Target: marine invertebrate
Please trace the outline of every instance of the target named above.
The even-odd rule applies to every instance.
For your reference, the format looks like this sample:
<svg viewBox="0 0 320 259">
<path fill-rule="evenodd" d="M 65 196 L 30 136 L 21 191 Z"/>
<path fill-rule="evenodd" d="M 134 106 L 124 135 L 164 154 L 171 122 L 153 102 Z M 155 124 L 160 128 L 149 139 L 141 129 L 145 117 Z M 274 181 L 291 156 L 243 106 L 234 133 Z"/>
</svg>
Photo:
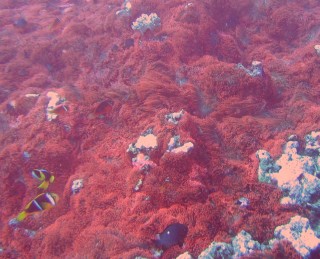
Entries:
<svg viewBox="0 0 320 259">
<path fill-rule="evenodd" d="M 80 191 L 83 187 L 84 186 L 83 181 L 83 179 L 75 179 L 77 180 L 73 180 L 72 183 L 71 190 L 73 194 L 75 194 L 79 192 L 80 192 Z"/>
<path fill-rule="evenodd" d="M 148 131 L 141 135 L 135 143 L 131 143 L 128 148 L 127 151 L 127 152 L 131 152 L 133 154 L 137 154 L 144 151 L 148 152 L 149 150 L 157 148 L 157 138 L 154 134 L 150 133 L 153 131 L 151 130 L 152 131 Z"/>
<path fill-rule="evenodd" d="M 182 254 L 175 258 L 178 259 L 193 259 L 192 254 L 191 256 L 189 252 L 186 252 Z"/>
<path fill-rule="evenodd" d="M 6 108 L 8 114 L 16 116 L 23 115 L 26 116 L 35 106 L 37 99 L 39 95 L 33 95 L 27 94 L 23 96 L 20 96 L 8 102 Z"/>
<path fill-rule="evenodd" d="M 133 22 L 131 27 L 133 30 L 137 30 L 141 32 L 141 34 L 142 34 L 148 30 L 153 30 L 161 25 L 161 21 L 157 14 L 155 13 L 151 13 L 150 15 L 144 14 L 143 14 L 139 17 Z"/>
<path fill-rule="evenodd" d="M 198 258 L 198 259 L 217 258 L 231 258 L 234 252 L 232 245 L 222 242 L 213 242 L 209 245 L 210 246 L 203 251 L 202 251 Z"/>
<path fill-rule="evenodd" d="M 242 208 L 246 208 L 250 206 L 250 202 L 248 198 L 244 197 L 239 198 L 236 202 L 236 204 L 240 206 Z"/>
<path fill-rule="evenodd" d="M 271 35 L 279 40 L 291 41 L 298 37 L 301 28 L 302 28 L 303 24 L 301 21 L 301 10 L 296 4 L 292 3 L 275 9 L 271 16 L 271 21 L 269 29 Z"/>
<path fill-rule="evenodd" d="M 310 156 L 315 158 L 320 155 L 320 131 L 312 131 L 311 133 L 306 135 L 305 138 L 306 143 L 305 148 L 305 152 Z M 318 167 L 316 173 L 320 173 L 319 170 L 319 168 Z"/>
<path fill-rule="evenodd" d="M 260 162 L 258 172 L 260 181 L 276 184 L 284 193 L 284 196 L 281 201 L 282 204 L 299 204 L 303 205 L 309 202 L 312 198 L 320 189 L 320 180 L 317 176 L 319 166 L 317 158 L 319 153 L 316 153 L 316 160 L 314 157 L 310 156 L 310 151 L 304 154 L 300 154 L 298 151 L 299 145 L 298 141 L 294 140 L 290 137 L 288 142 L 284 145 L 283 153 L 275 163 L 268 152 L 261 150 L 257 152 L 257 156 Z M 314 150 L 318 152 L 319 146 L 319 132 L 313 132 L 306 136 L 307 143 L 306 148 L 308 150 Z"/>
<path fill-rule="evenodd" d="M 248 255 L 255 251 L 261 250 L 266 248 L 267 246 L 261 244 L 257 241 L 253 240 L 251 235 L 242 229 L 234 238 L 233 237 L 231 244 L 226 243 L 222 242 L 212 242 L 208 248 L 203 251 L 199 256 L 198 259 L 215 258 L 238 258 L 242 256 Z"/>
<path fill-rule="evenodd" d="M 140 136 L 135 144 L 135 147 L 140 150 L 143 149 L 149 149 L 156 148 L 157 146 L 157 137 L 154 135 L 150 133 L 151 134 L 142 135 Z"/>
<path fill-rule="evenodd" d="M 133 166 L 138 168 L 141 171 L 147 171 L 152 167 L 156 166 L 156 165 L 152 160 L 151 162 L 150 157 L 142 153 L 138 153 L 136 157 L 132 158 L 132 164 Z"/>
<path fill-rule="evenodd" d="M 63 110 L 67 111 L 65 104 L 66 99 L 62 97 L 57 93 L 52 91 L 49 91 L 47 94 L 48 99 L 49 97 L 49 102 L 47 108 L 47 120 L 50 121 L 51 121 L 57 118 L 59 109 L 63 109 Z"/>
<path fill-rule="evenodd" d="M 177 125 L 179 121 L 182 117 L 184 113 L 184 110 L 183 109 L 178 112 L 176 112 L 165 115 L 165 119 L 169 122 L 173 123 L 173 124 Z"/>
<path fill-rule="evenodd" d="M 258 178 L 260 182 L 264 182 L 271 183 L 271 173 L 278 172 L 281 168 L 280 166 L 276 164 L 276 163 L 271 156 L 270 153 L 265 150 L 259 150 L 256 152 L 256 156 L 259 160 Z"/>
<path fill-rule="evenodd" d="M 320 239 L 316 236 L 314 232 L 311 228 L 308 219 L 300 216 L 292 217 L 289 223 L 285 225 L 279 226 L 275 229 L 274 233 L 275 237 L 279 240 L 288 240 L 300 255 L 304 258 L 308 258 L 308 257 L 312 251 L 320 247 Z"/>
<path fill-rule="evenodd" d="M 284 224 L 297 210 L 314 211 L 314 221 L 309 224 L 318 224 L 319 203 L 315 192 L 304 208 L 279 204 L 283 192 L 275 185 L 257 182 L 256 162 L 251 154 L 261 148 L 268 150 L 272 159 L 260 163 L 264 176 L 274 183 L 273 175 L 277 173 L 278 145 L 284 135 L 311 129 L 319 122 L 317 64 L 319 57 L 313 48 L 318 34 L 317 1 L 252 1 L 248 0 L 158 1 L 133 0 L 109 1 L 86 0 L 63 5 L 57 1 L 23 1 L 1 0 L 0 11 L 1 22 L 0 71 L 0 199 L 1 257 L 12 258 L 78 258 L 152 258 L 147 242 L 173 222 L 182 222 L 190 228 L 186 240 L 187 257 L 196 257 L 213 240 L 227 243 L 243 229 L 252 236 L 244 250 L 255 240 L 261 243 L 272 236 L 275 226 Z M 39 165 L 56 171 L 57 180 L 53 188 L 64 195 L 58 208 L 45 213 L 50 217 L 25 222 L 17 229 L 6 224 L 24 199 L 28 185 L 36 188 L 28 172 Z M 274 25 L 269 15 L 294 3 L 304 14 L 298 17 L 300 32 L 306 35 L 283 41 L 282 33 L 267 35 L 268 28 Z M 45 116 L 48 91 L 53 91 L 72 102 L 66 113 L 62 104 L 54 113 L 64 112 L 50 123 Z M 161 19 L 161 26 L 146 30 L 143 34 L 131 28 L 132 22 L 143 13 L 156 12 Z M 302 143 L 296 148 L 298 154 L 319 162 L 318 137 L 313 133 L 305 150 Z M 12 22 L 20 16 L 17 10 L 23 11 L 28 23 L 23 30 L 13 26 Z M 177 245 L 167 250 L 162 258 L 175 258 L 186 250 Z M 263 76 L 250 76 L 255 73 L 249 62 L 255 59 L 263 63 Z M 190 141 L 195 145 L 191 153 L 170 153 L 165 150 L 181 150 L 184 143 Z M 84 179 L 84 188 L 77 194 L 72 194 L 71 185 L 75 179 Z M 291 258 L 293 247 L 287 242 L 277 258 Z M 147 172 L 136 170 L 156 161 L 157 166 Z M 217 244 L 214 256 L 223 256 L 225 246 Z M 148 134 L 156 135 L 157 145 L 147 145 Z M 251 73 L 235 68 L 234 64 L 248 61 L 244 66 Z M 36 233 L 31 239 L 23 228 L 31 226 Z M 242 208 L 241 197 L 250 199 L 250 207 Z M 14 129 L 6 125 L 17 119 L 21 122 Z M 141 129 L 154 127 L 154 132 L 140 134 Z M 105 119 L 88 119 L 88 112 Z M 130 150 L 137 153 L 125 152 L 130 143 L 137 145 Z M 299 177 L 300 184 L 310 183 L 307 178 Z M 40 94 L 39 98 L 26 96 L 26 93 Z M 319 170 L 315 168 L 312 174 L 319 179 Z M 274 80 L 277 74 L 288 80 Z M 33 156 L 21 157 L 25 150 Z M 286 24 L 274 23 L 285 30 Z M 245 28 L 243 33 L 237 33 L 238 28 Z M 287 150 L 294 151 L 295 142 Z M 295 110 L 290 117 L 287 110 Z M 261 250 L 260 259 L 267 252 Z M 186 111 L 181 118 L 181 108 Z M 250 254 L 243 257 L 256 257 Z"/>
<path fill-rule="evenodd" d="M 238 68 L 243 70 L 249 75 L 253 77 L 262 76 L 264 75 L 262 63 L 261 61 L 254 60 L 256 61 L 252 61 L 252 64 L 250 69 L 245 68 L 242 64 L 238 64 L 237 66 Z"/>
<path fill-rule="evenodd" d="M 180 143 L 178 139 L 174 137 L 172 138 L 171 138 L 169 143 L 168 146 L 168 152 L 177 153 L 182 153 L 180 152 L 187 153 L 194 148 L 194 144 L 191 142 L 187 142 L 182 145 Z"/>
<path fill-rule="evenodd" d="M 130 1 L 131 0 L 125 0 L 123 4 L 122 5 L 122 9 L 116 12 L 116 15 L 123 16 L 129 16 L 130 14 L 130 10 L 131 12 L 132 5 Z"/>
<path fill-rule="evenodd" d="M 245 231 L 242 230 L 237 236 L 233 238 L 232 243 L 232 244 L 234 251 L 234 256 L 237 257 L 245 255 L 250 253 L 255 250 L 259 250 L 262 248 L 261 247 L 260 243 L 254 240 L 253 240 L 251 235 Z"/>
<path fill-rule="evenodd" d="M 143 179 L 141 177 L 137 182 L 134 188 L 133 187 L 134 191 L 139 191 L 142 187 L 143 183 Z"/>
</svg>

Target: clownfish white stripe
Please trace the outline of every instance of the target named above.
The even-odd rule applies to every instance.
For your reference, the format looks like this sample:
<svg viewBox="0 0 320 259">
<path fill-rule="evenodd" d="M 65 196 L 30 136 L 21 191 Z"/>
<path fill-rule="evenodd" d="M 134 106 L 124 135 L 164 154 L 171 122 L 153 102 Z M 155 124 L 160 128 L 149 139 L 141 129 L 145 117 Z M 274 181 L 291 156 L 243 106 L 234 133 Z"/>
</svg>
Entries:
<svg viewBox="0 0 320 259">
<path fill-rule="evenodd" d="M 34 170 L 33 172 L 32 170 L 32 176 L 37 179 L 40 179 Z"/>
<path fill-rule="evenodd" d="M 53 197 L 48 193 L 46 193 L 46 197 L 53 206 L 57 205 L 56 204 L 56 203 Z"/>
<path fill-rule="evenodd" d="M 44 210 L 43 209 L 39 203 L 35 200 L 33 202 L 36 207 L 40 210 Z"/>
</svg>

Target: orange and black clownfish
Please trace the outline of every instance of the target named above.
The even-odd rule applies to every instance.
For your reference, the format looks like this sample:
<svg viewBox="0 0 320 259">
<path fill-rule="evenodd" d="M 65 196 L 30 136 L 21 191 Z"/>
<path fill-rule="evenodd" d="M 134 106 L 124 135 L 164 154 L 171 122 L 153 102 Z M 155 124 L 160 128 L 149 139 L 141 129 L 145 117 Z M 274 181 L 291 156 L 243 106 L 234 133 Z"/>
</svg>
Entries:
<svg viewBox="0 0 320 259">
<path fill-rule="evenodd" d="M 47 193 L 49 192 L 40 194 L 25 206 L 24 211 L 20 212 L 16 218 L 17 221 L 23 221 L 27 216 L 43 211 L 47 210 L 55 206 L 56 206 L 57 203 L 59 199 L 58 195 L 54 193 Z"/>
<path fill-rule="evenodd" d="M 48 187 L 50 182 L 51 184 L 54 180 L 55 179 L 53 174 L 50 172 L 44 169 L 34 169 L 32 172 L 32 176 L 36 179 L 42 182 L 38 187 L 40 189 L 46 190 Z"/>
</svg>

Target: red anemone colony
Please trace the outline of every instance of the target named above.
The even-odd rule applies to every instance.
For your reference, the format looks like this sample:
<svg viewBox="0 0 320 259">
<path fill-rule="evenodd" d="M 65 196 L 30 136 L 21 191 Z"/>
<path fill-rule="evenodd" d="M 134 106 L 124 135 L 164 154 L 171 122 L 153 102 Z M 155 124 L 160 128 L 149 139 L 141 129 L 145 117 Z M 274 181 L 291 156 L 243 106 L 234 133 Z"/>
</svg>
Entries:
<svg viewBox="0 0 320 259">
<path fill-rule="evenodd" d="M 259 149 L 266 149 L 275 157 L 281 154 L 281 149 L 290 133 L 301 137 L 320 126 L 320 58 L 313 47 L 319 43 L 320 4 L 317 0 L 296 1 L 216 0 L 190 1 L 180 0 L 152 1 L 134 0 L 124 2 L 120 0 L 34 0 L 26 1 L 0 0 L 0 154 L 1 258 L 119 258 L 152 257 L 156 253 L 152 241 L 168 224 L 179 222 L 187 225 L 189 230 L 184 247 L 174 246 L 163 253 L 161 258 L 173 258 L 187 251 L 196 258 L 212 241 L 229 242 L 240 230 L 245 230 L 261 243 L 271 239 L 276 226 L 287 224 L 293 215 L 308 213 L 298 206 L 289 208 L 280 204 L 282 192 L 273 185 L 259 182 L 257 176 L 258 162 L 254 154 Z M 54 173 L 55 179 L 48 190 L 61 196 L 57 206 L 45 212 L 32 215 L 18 224 L 8 224 L 38 193 L 38 183 L 30 176 L 34 168 L 44 168 Z M 150 129 L 157 138 L 157 147 L 146 151 L 152 165 L 145 171 L 132 164 L 133 153 L 127 152 L 129 145 Z M 132 22 L 143 14 L 156 13 L 161 20 L 161 25 L 143 34 L 131 28 Z M 262 253 L 271 256 L 300 258 L 289 243 L 283 242 Z M 181 143 L 192 142 L 195 147 L 189 152 L 167 152 L 169 139 L 179 134 Z M 254 77 L 249 71 L 253 60 L 262 62 L 263 74 Z M 184 114 L 176 124 L 169 122 L 165 115 L 183 110 Z M 72 181 L 83 178 L 83 188 L 76 193 L 71 192 Z M 50 91 L 60 97 L 56 107 L 48 108 Z M 235 202 L 242 197 L 250 199 L 250 209 L 241 208 Z M 128 13 L 117 15 L 126 2 L 130 2 L 131 8 Z"/>
</svg>

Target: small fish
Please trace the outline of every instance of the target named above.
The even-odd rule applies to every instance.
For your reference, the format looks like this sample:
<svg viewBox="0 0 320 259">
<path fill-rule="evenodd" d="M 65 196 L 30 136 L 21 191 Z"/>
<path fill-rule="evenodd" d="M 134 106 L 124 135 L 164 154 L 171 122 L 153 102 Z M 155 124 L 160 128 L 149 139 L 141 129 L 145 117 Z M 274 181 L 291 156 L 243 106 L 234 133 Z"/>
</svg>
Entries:
<svg viewBox="0 0 320 259">
<path fill-rule="evenodd" d="M 59 199 L 58 195 L 54 193 L 50 193 L 46 192 L 48 193 L 42 193 L 40 194 L 30 202 L 26 205 L 23 211 L 19 213 L 16 219 L 18 221 L 22 221 L 28 216 L 42 211 L 47 210 L 55 206 L 56 206 L 57 203 Z"/>
<path fill-rule="evenodd" d="M 164 250 L 165 250 L 175 245 L 179 245 L 181 247 L 183 246 L 184 240 L 187 235 L 188 231 L 188 227 L 186 225 L 178 223 L 174 223 L 166 227 L 164 231 L 162 233 L 158 234 L 157 234 L 155 242 L 156 246 Z"/>
<path fill-rule="evenodd" d="M 53 182 L 55 178 L 53 174 L 50 172 L 44 169 L 34 169 L 32 172 L 33 179 L 34 178 L 38 180 L 38 181 L 43 182 L 37 187 L 40 189 L 46 190 L 48 187 L 50 185 L 48 184 Z"/>
</svg>

